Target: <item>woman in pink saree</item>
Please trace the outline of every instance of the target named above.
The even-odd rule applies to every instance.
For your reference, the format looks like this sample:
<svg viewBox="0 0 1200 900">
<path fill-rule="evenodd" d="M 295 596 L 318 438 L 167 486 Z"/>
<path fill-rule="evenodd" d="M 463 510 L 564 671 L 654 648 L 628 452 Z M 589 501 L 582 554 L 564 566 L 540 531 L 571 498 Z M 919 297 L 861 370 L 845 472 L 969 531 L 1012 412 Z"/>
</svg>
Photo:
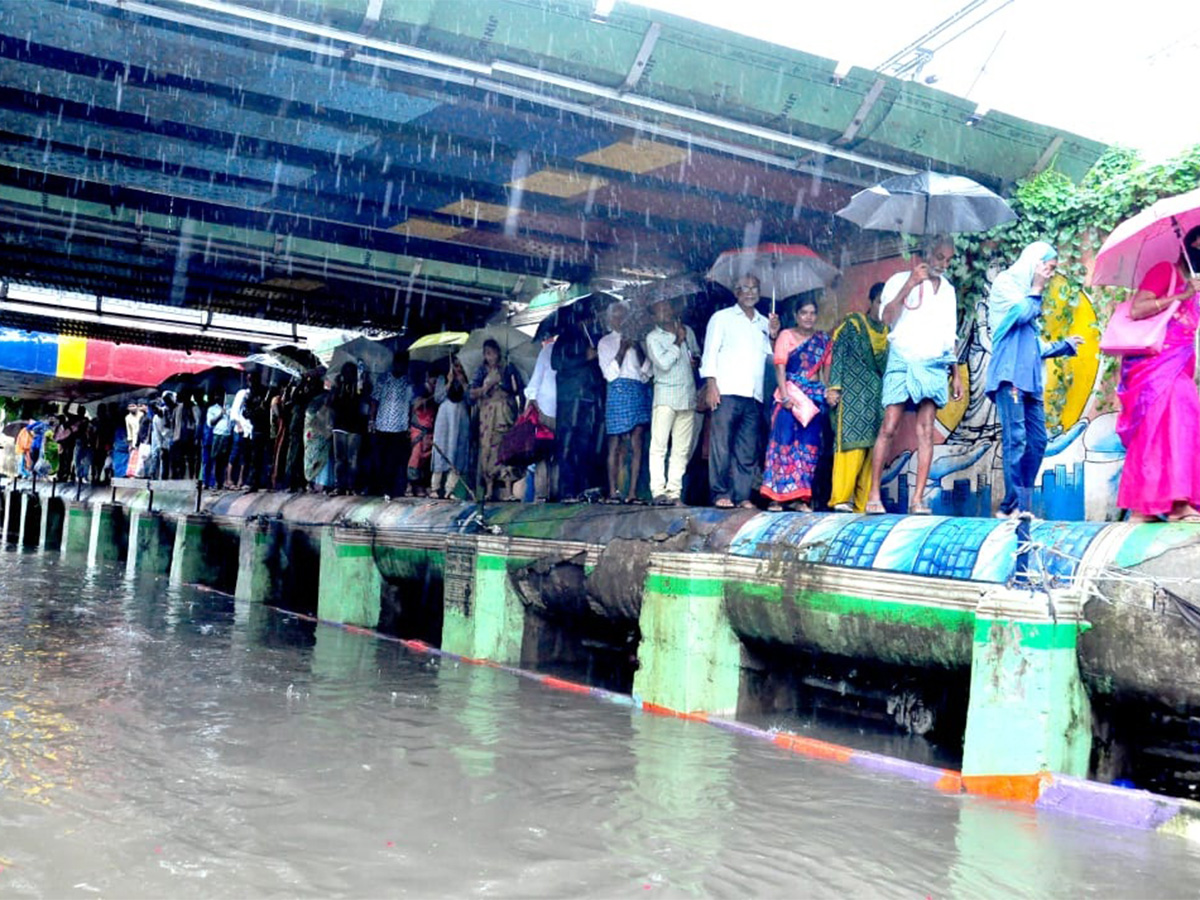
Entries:
<svg viewBox="0 0 1200 900">
<path fill-rule="evenodd" d="M 1196 359 L 1195 338 L 1200 319 L 1200 278 L 1191 273 L 1200 269 L 1200 227 L 1190 230 L 1184 241 L 1187 257 L 1182 254 L 1176 263 L 1160 262 L 1147 273 L 1132 301 L 1131 318 L 1149 318 L 1177 300 L 1179 304 L 1169 324 L 1162 351 L 1154 355 L 1123 357 L 1118 392 L 1121 405 L 1116 430 L 1127 452 L 1118 490 L 1118 505 L 1129 510 L 1131 521 L 1157 521 L 1164 516 L 1170 521 L 1200 522 L 1200 401 L 1194 379 Z"/>
</svg>

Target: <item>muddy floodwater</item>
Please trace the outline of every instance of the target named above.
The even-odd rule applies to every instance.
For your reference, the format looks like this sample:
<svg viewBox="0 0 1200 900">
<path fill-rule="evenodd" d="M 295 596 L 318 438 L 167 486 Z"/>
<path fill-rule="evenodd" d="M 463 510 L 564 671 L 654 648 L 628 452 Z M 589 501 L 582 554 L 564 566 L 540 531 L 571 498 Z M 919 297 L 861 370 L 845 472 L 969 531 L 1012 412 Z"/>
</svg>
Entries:
<svg viewBox="0 0 1200 900">
<path fill-rule="evenodd" d="M 963 796 L 788 754 L 768 743 L 697 723 L 654 717 L 495 671 L 418 655 L 395 643 L 305 622 L 213 592 L 126 579 L 123 572 L 9 550 L 0 561 L 0 897 L 745 897 L 1192 897 L 1200 880 L 1200 852 L 1181 838 L 1124 829 Z"/>
</svg>

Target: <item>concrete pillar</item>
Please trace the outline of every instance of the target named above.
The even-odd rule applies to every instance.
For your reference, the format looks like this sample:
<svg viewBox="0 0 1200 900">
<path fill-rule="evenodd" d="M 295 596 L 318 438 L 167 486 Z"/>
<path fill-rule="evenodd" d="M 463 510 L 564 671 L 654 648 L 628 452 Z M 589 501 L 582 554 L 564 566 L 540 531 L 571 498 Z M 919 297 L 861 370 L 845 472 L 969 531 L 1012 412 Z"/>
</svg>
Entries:
<svg viewBox="0 0 1200 900">
<path fill-rule="evenodd" d="M 223 574 L 229 566 L 221 554 L 233 548 L 223 546 L 216 524 L 207 513 L 193 513 L 177 518 L 169 572 L 169 579 L 172 584 L 197 584 L 222 588 Z"/>
<path fill-rule="evenodd" d="M 382 578 L 373 555 L 373 539 L 371 533 L 362 529 L 351 529 L 328 526 L 321 531 L 320 569 L 317 615 L 323 620 L 372 628 L 377 628 L 380 617 Z"/>
<path fill-rule="evenodd" d="M 47 551 L 58 551 L 61 546 L 64 530 L 65 504 L 62 498 L 54 496 L 44 500 L 38 536 L 38 546 Z"/>
<path fill-rule="evenodd" d="M 42 503 L 39 494 L 28 492 L 21 495 L 20 514 L 20 522 L 18 543 L 21 547 L 36 548 L 40 534 L 42 515 Z"/>
<path fill-rule="evenodd" d="M 444 588 L 444 608 L 441 649 L 468 657 L 515 665 L 520 663 L 526 611 L 509 578 L 509 541 L 507 537 L 489 535 L 455 536 L 447 537 Z"/>
<path fill-rule="evenodd" d="M 1077 655 L 1081 610 L 1079 598 L 1066 593 L 998 588 L 984 597 L 977 609 L 962 774 L 966 790 L 1009 799 L 1034 800 L 1039 794 L 1041 773 L 1052 772 L 1086 777 L 1092 740 L 1091 708 L 1080 677 Z"/>
<path fill-rule="evenodd" d="M 19 543 L 22 507 L 21 493 L 10 489 L 4 493 L 3 524 L 3 543 L 8 544 L 15 544 Z"/>
<path fill-rule="evenodd" d="M 66 506 L 61 545 L 61 552 L 65 555 L 81 558 L 87 558 L 90 549 L 93 513 L 90 504 L 81 502 L 68 502 Z"/>
<path fill-rule="evenodd" d="M 132 510 L 126 571 L 129 578 L 141 573 L 157 576 L 170 576 L 175 538 L 175 522 L 158 511 Z"/>
<path fill-rule="evenodd" d="M 742 668 L 743 648 L 727 617 L 724 604 L 723 558 L 713 555 L 681 553 L 652 554 L 645 585 L 639 621 L 641 636 L 638 652 L 639 666 L 634 678 L 634 694 L 640 700 L 681 713 L 702 712 L 718 715 L 736 714 Z"/>
<path fill-rule="evenodd" d="M 127 557 L 128 536 L 124 506 L 112 502 L 93 505 L 88 560 L 90 565 L 108 562 L 123 562 Z"/>
<path fill-rule="evenodd" d="M 280 593 L 281 575 L 279 568 L 281 561 L 281 546 L 285 536 L 285 524 L 279 519 L 259 518 L 246 523 L 240 531 L 239 558 L 235 597 L 257 603 L 276 604 Z"/>
</svg>

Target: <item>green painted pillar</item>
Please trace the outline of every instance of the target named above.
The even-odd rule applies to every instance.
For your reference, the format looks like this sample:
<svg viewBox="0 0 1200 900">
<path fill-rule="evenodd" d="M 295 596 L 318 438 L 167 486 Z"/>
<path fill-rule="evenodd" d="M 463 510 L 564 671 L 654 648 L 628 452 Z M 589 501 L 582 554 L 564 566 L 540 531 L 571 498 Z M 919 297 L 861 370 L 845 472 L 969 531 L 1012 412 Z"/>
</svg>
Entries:
<svg viewBox="0 0 1200 900">
<path fill-rule="evenodd" d="M 21 547 L 30 548 L 37 548 L 40 534 L 42 515 L 42 504 L 40 496 L 33 492 L 29 492 L 21 494 L 20 512 L 20 521 L 18 543 Z"/>
<path fill-rule="evenodd" d="M 282 573 L 278 570 L 281 558 L 280 549 L 283 543 L 285 526 L 281 519 L 260 518 L 246 522 L 240 532 L 239 559 L 235 597 L 257 603 L 278 604 Z"/>
<path fill-rule="evenodd" d="M 53 496 L 44 501 L 38 537 L 38 546 L 47 551 L 59 551 L 63 536 L 65 512 L 65 504 L 62 498 Z"/>
<path fill-rule="evenodd" d="M 100 503 L 93 506 L 88 560 L 90 564 L 120 562 L 126 559 L 128 536 L 125 520 L 125 511 L 121 504 L 111 503 Z"/>
<path fill-rule="evenodd" d="M 174 522 L 159 511 L 133 510 L 131 516 L 129 547 L 127 558 L 127 576 L 132 577 L 140 573 L 156 576 L 170 576 L 176 531 Z"/>
<path fill-rule="evenodd" d="M 976 611 L 970 690 L 962 772 L 969 791 L 971 777 L 985 784 L 989 778 L 1000 787 L 982 792 L 1022 797 L 1033 787 L 1020 788 L 1020 780 L 1048 771 L 1084 777 L 1088 772 L 1092 732 L 1090 705 L 1081 680 L 1077 658 L 1077 642 L 1082 624 L 1079 597 L 1057 591 L 1045 592 L 999 588 L 983 597 Z M 1003 789 L 1003 779 L 1011 779 L 1016 788 Z"/>
<path fill-rule="evenodd" d="M 481 535 L 472 536 L 455 535 L 447 537 L 444 585 L 444 607 L 441 649 L 468 657 L 519 666 L 524 631 L 525 609 L 509 578 L 509 539 L 503 536 Z"/>
<path fill-rule="evenodd" d="M 727 716 L 736 713 L 744 651 L 728 620 L 724 603 L 723 558 L 715 555 L 680 553 L 652 554 L 646 580 L 639 620 L 641 639 L 638 651 L 639 667 L 634 678 L 634 693 L 640 700 L 679 712 L 701 712 Z"/>
<path fill-rule="evenodd" d="M 93 513 L 90 503 L 70 502 L 66 506 L 62 538 L 60 549 L 63 554 L 80 558 L 87 558 L 90 548 Z"/>
<path fill-rule="evenodd" d="M 220 557 L 221 548 L 212 540 L 216 527 L 207 513 L 192 513 L 179 518 L 176 523 L 168 580 L 173 584 L 198 584 L 215 587 L 220 583 L 222 567 Z"/>
<path fill-rule="evenodd" d="M 318 617 L 323 620 L 360 626 L 374 629 L 378 626 L 381 604 L 382 578 L 374 557 L 372 534 L 364 529 L 350 529 L 326 525 L 321 533 L 320 568 L 318 595 Z"/>
</svg>

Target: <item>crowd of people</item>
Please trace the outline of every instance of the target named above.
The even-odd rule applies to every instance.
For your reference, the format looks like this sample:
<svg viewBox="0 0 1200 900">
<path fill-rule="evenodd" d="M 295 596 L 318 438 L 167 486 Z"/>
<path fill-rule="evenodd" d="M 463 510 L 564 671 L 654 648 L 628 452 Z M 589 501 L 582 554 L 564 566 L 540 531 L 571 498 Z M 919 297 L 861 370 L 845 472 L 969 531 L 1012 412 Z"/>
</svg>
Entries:
<svg viewBox="0 0 1200 900">
<path fill-rule="evenodd" d="M 793 298 L 781 316 L 760 313 L 761 285 L 751 274 L 736 281 L 733 304 L 709 315 L 701 343 L 680 302 L 661 300 L 644 309 L 619 301 L 601 309 L 586 303 L 561 310 L 539 328 L 540 352 L 528 382 L 494 339 L 484 342 L 481 364 L 469 373 L 453 354 L 436 364 L 412 362 L 402 350 L 377 378 L 355 361 L 268 388 L 252 373 L 230 397 L 183 391 L 129 403 L 124 415 L 103 404 L 94 419 L 81 410 L 27 423 L 16 437 L 17 473 L 96 481 L 112 476 L 196 479 L 211 488 L 514 500 L 680 505 L 882 513 L 881 476 L 904 413 L 915 413 L 917 465 L 908 513 L 924 515 L 936 412 L 963 392 L 956 355 L 957 297 L 945 274 L 955 252 L 951 238 L 927 238 L 907 269 L 870 288 L 864 311 L 851 313 L 830 333 L 817 328 L 822 298 L 816 292 Z M 1200 457 L 1194 452 L 1200 407 L 1194 380 L 1200 229 L 1195 229 L 1178 261 L 1153 268 L 1132 301 L 1134 319 L 1176 306 L 1163 353 L 1122 361 L 1118 432 L 1129 450 L 1118 500 L 1138 518 L 1200 521 Z M 1000 422 L 1004 489 L 998 516 L 1028 516 L 1046 442 L 1043 359 L 1077 352 L 1077 335 L 1047 346 L 1040 336 L 1041 294 L 1058 261 L 1053 246 L 1035 241 L 994 281 L 988 301 L 992 352 L 985 385 Z M 532 463 L 509 446 L 511 435 L 529 417 L 554 437 Z"/>
</svg>

